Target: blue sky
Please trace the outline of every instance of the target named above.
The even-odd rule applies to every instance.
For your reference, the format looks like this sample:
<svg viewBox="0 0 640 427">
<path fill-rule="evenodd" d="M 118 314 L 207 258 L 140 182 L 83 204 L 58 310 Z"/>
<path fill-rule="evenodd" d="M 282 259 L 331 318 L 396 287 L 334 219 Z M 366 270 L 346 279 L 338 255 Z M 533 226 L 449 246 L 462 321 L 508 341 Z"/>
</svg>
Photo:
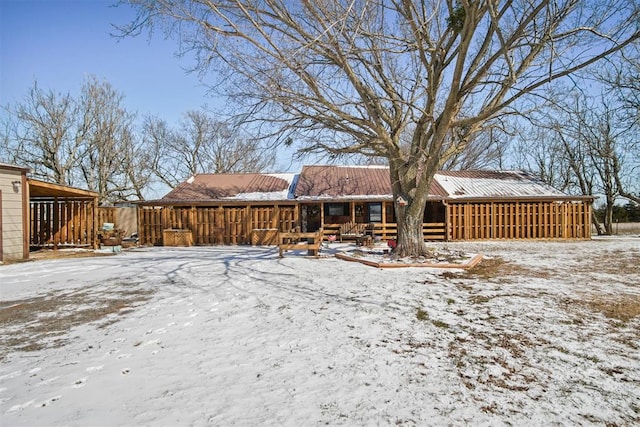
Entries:
<svg viewBox="0 0 640 427">
<path fill-rule="evenodd" d="M 135 14 L 128 6 L 111 7 L 116 0 L 0 0 L 0 105 L 21 101 L 36 80 L 41 88 L 77 95 L 86 76 L 94 75 L 111 83 L 115 89 L 125 94 L 125 107 L 141 115 L 157 115 L 174 125 L 188 109 L 196 109 L 204 105 L 219 105 L 220 101 L 207 96 L 206 89 L 195 74 L 187 74 L 184 69 L 192 64 L 175 57 L 176 42 L 155 34 L 150 40 L 146 35 L 119 40 L 109 34 L 114 31 L 112 24 L 123 24 L 129 22 Z"/>
</svg>

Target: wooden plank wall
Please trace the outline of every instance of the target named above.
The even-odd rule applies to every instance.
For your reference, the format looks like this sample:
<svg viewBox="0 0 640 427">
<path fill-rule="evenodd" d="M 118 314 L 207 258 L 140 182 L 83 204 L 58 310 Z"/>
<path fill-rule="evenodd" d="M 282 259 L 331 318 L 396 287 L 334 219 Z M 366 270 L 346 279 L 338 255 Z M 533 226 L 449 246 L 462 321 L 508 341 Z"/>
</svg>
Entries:
<svg viewBox="0 0 640 427">
<path fill-rule="evenodd" d="M 162 245 L 163 229 L 189 229 L 193 234 L 195 245 L 230 244 L 250 244 L 252 231 L 256 229 L 276 229 L 280 231 L 289 231 L 298 223 L 298 208 L 294 206 L 257 206 L 235 207 L 229 206 L 207 207 L 140 207 L 138 212 L 139 224 L 138 229 L 140 245 Z"/>
<path fill-rule="evenodd" d="M 104 223 L 110 223 L 114 224 L 117 229 L 117 219 L 116 215 L 117 207 L 98 207 L 97 212 L 97 224 L 98 228 L 102 227 Z"/>
<path fill-rule="evenodd" d="M 591 205 L 587 202 L 517 202 L 509 203 L 497 202 L 449 204 L 449 240 L 506 239 L 545 239 L 554 238 L 577 239 L 586 239 L 591 237 Z"/>
<path fill-rule="evenodd" d="M 30 206 L 30 246 L 35 247 L 84 246 L 93 246 L 96 238 L 96 226 L 94 218 L 94 206 L 93 201 L 81 200 L 50 200 L 48 201 L 31 201 Z"/>
</svg>

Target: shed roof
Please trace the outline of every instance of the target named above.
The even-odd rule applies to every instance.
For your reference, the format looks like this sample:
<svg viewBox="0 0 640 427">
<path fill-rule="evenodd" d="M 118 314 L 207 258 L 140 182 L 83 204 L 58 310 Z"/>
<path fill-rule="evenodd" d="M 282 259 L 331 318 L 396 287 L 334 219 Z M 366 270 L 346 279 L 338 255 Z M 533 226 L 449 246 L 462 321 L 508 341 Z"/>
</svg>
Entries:
<svg viewBox="0 0 640 427">
<path fill-rule="evenodd" d="M 36 180 L 32 179 L 28 179 L 30 198 L 45 199 L 59 198 L 80 199 L 98 199 L 98 193 L 73 187 Z"/>
<path fill-rule="evenodd" d="M 217 201 L 281 201 L 291 199 L 292 190 L 295 183 L 296 174 L 270 174 L 249 173 L 245 174 L 197 174 L 182 183 L 163 197 L 159 202 L 166 203 L 179 203 Z"/>
</svg>

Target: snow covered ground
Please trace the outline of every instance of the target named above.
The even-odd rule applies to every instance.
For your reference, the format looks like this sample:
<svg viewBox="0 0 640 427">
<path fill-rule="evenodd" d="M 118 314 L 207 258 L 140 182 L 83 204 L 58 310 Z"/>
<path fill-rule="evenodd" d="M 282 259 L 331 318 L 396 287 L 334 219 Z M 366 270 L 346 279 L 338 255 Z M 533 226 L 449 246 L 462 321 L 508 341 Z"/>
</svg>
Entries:
<svg viewBox="0 0 640 427">
<path fill-rule="evenodd" d="M 4 426 L 181 425 L 555 425 L 640 425 L 640 237 L 629 237 L 578 242 L 530 242 L 500 241 L 447 244 L 447 248 L 485 254 L 488 258 L 470 272 L 416 268 L 382 270 L 333 258 L 316 259 L 290 255 L 278 259 L 276 249 L 259 247 L 140 248 L 114 256 L 44 260 L 0 267 L 0 424 Z M 344 247 L 335 243 L 331 251 Z"/>
</svg>

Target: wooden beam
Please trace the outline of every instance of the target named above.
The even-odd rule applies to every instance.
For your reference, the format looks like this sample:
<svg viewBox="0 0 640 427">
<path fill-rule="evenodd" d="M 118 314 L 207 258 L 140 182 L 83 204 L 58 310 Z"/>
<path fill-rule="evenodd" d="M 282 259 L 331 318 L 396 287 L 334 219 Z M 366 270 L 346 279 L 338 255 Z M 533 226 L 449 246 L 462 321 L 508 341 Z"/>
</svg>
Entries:
<svg viewBox="0 0 640 427">
<path fill-rule="evenodd" d="M 23 259 L 29 259 L 30 225 L 30 190 L 28 184 L 27 176 L 26 175 L 27 171 L 23 171 L 21 175 L 22 204 L 22 213 L 23 235 Z"/>
</svg>

